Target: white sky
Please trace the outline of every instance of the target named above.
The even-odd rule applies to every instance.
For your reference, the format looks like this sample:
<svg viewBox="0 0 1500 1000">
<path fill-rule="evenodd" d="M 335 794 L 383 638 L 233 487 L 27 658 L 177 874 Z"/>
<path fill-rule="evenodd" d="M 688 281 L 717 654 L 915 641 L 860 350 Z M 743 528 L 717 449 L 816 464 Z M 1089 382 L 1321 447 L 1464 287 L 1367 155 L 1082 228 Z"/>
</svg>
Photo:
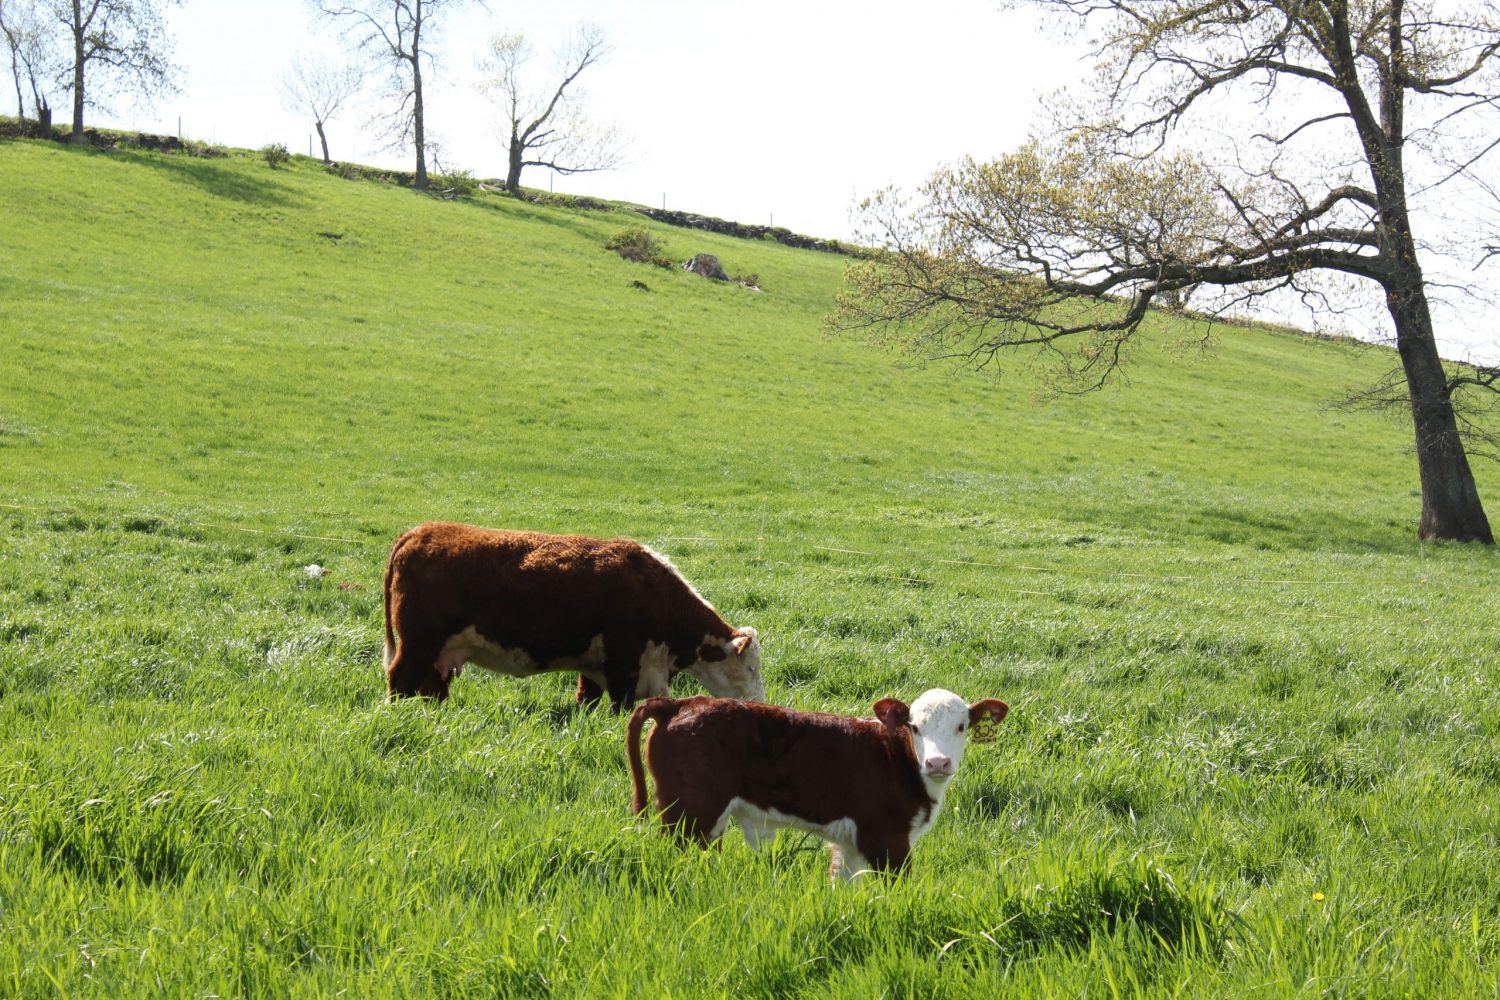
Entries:
<svg viewBox="0 0 1500 1000">
<path fill-rule="evenodd" d="M 476 6 L 446 14 L 426 82 L 430 138 L 439 141 L 443 163 L 485 177 L 504 176 L 504 156 L 495 111 L 475 92 L 476 60 L 496 31 L 523 31 L 537 53 L 530 69 L 540 78 L 551 78 L 551 55 L 584 20 L 602 28 L 614 52 L 582 78 L 592 116 L 616 123 L 633 137 L 624 165 L 610 172 L 563 177 L 529 167 L 523 184 L 702 213 L 749 223 L 773 223 L 812 236 L 846 238 L 852 234 L 850 211 L 859 198 L 891 183 L 913 189 L 939 165 L 966 155 L 987 159 L 1015 148 L 1035 125 L 1038 98 L 1087 75 L 1091 64 L 1081 44 L 1066 41 L 1032 12 L 1000 11 L 998 0 L 757 0 L 545 0 L 522 5 L 492 0 L 486 11 Z M 183 67 L 180 93 L 143 108 L 116 97 L 100 123 L 163 133 L 182 131 L 185 137 L 253 148 L 276 140 L 305 153 L 314 137 L 310 121 L 282 109 L 275 83 L 293 54 L 342 56 L 337 27 L 314 19 L 305 0 L 189 0 L 166 11 L 177 63 Z M 1434 307 L 1444 356 L 1500 363 L 1494 306 L 1461 297 Z M 342 113 L 327 126 L 333 158 L 412 169 L 411 153 L 381 150 L 368 118 L 378 108 L 379 73 L 372 73 L 366 103 Z M 1433 213 L 1436 230 L 1460 220 L 1500 216 L 1470 192 Z M 1377 303 L 1374 312 L 1339 318 L 1329 325 L 1362 336 L 1381 336 L 1388 323 Z M 1497 283 L 1500 262 L 1476 273 L 1451 265 L 1444 277 L 1458 284 Z"/>
<path fill-rule="evenodd" d="M 484 177 L 505 176 L 505 157 L 495 112 L 474 90 L 476 59 L 496 31 L 523 31 L 537 53 L 530 66 L 542 87 L 551 76 L 551 56 L 580 21 L 599 25 L 614 52 L 581 78 L 593 117 L 614 122 L 633 137 L 623 166 L 607 173 L 552 177 L 554 189 L 682 209 L 752 223 L 771 222 L 814 236 L 847 237 L 854 198 L 894 182 L 913 186 L 941 162 L 966 154 L 997 155 L 1025 138 L 1037 94 L 1076 76 L 1072 57 L 1053 46 L 1038 47 L 1033 16 L 1000 13 L 994 0 L 937 0 L 926 5 L 843 0 L 759 0 L 755 4 L 702 0 L 549 0 L 524 4 L 495 2 L 458 11 L 441 25 L 437 67 L 426 76 L 429 134 L 440 140 L 442 161 Z M 277 140 L 306 153 L 312 124 L 282 109 L 274 82 L 293 52 L 340 54 L 336 27 L 313 19 L 304 0 L 190 0 L 167 14 L 175 44 L 175 61 L 185 68 L 182 91 L 148 108 L 130 109 L 126 98 L 114 101 L 118 126 L 175 133 L 179 114 L 185 136 L 249 148 Z M 371 100 L 328 125 L 332 156 L 411 169 L 412 155 L 380 151 L 366 120 L 377 105 L 370 85 Z M 546 188 L 551 172 L 529 167 L 522 183 Z"/>
</svg>

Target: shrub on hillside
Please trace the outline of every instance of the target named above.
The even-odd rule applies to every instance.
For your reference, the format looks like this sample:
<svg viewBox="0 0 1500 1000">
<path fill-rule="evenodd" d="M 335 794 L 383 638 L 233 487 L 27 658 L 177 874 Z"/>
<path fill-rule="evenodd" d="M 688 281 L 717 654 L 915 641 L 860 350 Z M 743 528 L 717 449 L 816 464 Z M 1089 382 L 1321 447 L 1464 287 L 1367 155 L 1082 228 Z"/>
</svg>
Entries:
<svg viewBox="0 0 1500 1000">
<path fill-rule="evenodd" d="M 262 147 L 260 152 L 270 168 L 275 169 L 290 159 L 290 152 L 284 143 L 271 143 Z"/>
<path fill-rule="evenodd" d="M 451 196 L 466 196 L 474 194 L 478 189 L 478 182 L 470 171 L 466 169 L 457 169 L 434 176 L 431 186 Z"/>
<path fill-rule="evenodd" d="M 663 247 L 660 240 L 645 230 L 638 228 L 629 228 L 616 233 L 605 245 L 606 249 L 613 250 L 625 259 L 637 262 L 653 262 L 662 256 Z"/>
</svg>

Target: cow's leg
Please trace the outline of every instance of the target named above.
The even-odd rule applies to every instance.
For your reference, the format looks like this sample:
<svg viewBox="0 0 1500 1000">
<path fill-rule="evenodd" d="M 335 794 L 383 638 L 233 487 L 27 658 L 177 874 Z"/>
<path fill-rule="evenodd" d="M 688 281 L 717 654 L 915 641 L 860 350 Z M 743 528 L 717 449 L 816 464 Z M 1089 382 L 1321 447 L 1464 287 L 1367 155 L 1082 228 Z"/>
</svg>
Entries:
<svg viewBox="0 0 1500 1000">
<path fill-rule="evenodd" d="M 640 660 L 646 644 L 639 640 L 613 641 L 606 639 L 605 650 L 605 684 L 613 709 L 618 712 L 630 708 L 634 703 L 640 672 Z"/>
<path fill-rule="evenodd" d="M 440 672 L 438 662 L 442 654 L 443 641 L 414 632 L 402 632 L 394 655 L 387 670 L 389 698 L 417 696 L 433 697 L 441 700 L 447 698 L 452 672 Z"/>
<path fill-rule="evenodd" d="M 595 681 L 579 673 L 576 697 L 576 703 L 581 707 L 595 707 L 599 704 L 604 693 L 603 687 Z"/>
</svg>

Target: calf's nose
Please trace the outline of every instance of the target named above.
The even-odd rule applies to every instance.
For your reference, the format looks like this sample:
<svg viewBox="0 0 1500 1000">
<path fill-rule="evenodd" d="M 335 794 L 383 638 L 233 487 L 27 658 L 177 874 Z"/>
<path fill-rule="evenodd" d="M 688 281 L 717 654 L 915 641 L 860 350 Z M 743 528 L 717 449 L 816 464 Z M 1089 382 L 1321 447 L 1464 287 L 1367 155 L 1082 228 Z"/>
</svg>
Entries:
<svg viewBox="0 0 1500 1000">
<path fill-rule="evenodd" d="M 950 757 L 943 755 L 933 755 L 924 761 L 925 770 L 929 773 L 934 775 L 941 774 L 947 775 L 953 773 L 953 764 Z"/>
</svg>

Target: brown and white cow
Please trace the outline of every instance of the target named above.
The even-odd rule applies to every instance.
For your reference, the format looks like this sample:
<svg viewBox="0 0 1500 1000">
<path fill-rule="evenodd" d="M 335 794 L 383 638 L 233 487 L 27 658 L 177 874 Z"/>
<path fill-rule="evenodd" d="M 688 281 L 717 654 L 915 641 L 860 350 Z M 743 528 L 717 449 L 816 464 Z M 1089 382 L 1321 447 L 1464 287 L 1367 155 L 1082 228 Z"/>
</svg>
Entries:
<svg viewBox="0 0 1500 1000">
<path fill-rule="evenodd" d="M 831 876 L 848 880 L 867 869 L 882 871 L 903 869 L 913 844 L 933 825 L 969 738 L 986 741 L 1009 710 L 1004 702 L 990 698 L 968 705 L 952 692 L 933 688 L 909 706 L 890 697 L 875 703 L 873 719 L 794 711 L 776 706 L 702 697 L 679 700 L 653 697 L 635 708 L 627 729 L 627 744 L 636 814 L 645 811 L 647 794 L 638 738 L 645 719 L 657 722 L 646 742 L 646 759 L 655 783 L 655 802 L 663 822 L 705 845 L 717 839 L 734 816 L 754 850 L 785 826 L 819 833 L 832 847 Z"/>
<path fill-rule="evenodd" d="M 716 695 L 763 700 L 759 642 L 754 628 L 731 628 L 663 556 L 633 541 L 486 529 L 455 523 L 426 523 L 406 532 L 395 541 L 385 576 L 385 663 L 390 697 L 424 695 L 443 699 L 466 662 L 520 678 L 546 671 L 579 671 L 578 701 L 592 703 L 606 690 L 617 710 L 638 698 L 667 694 L 671 675 L 686 669 Z"/>
</svg>

